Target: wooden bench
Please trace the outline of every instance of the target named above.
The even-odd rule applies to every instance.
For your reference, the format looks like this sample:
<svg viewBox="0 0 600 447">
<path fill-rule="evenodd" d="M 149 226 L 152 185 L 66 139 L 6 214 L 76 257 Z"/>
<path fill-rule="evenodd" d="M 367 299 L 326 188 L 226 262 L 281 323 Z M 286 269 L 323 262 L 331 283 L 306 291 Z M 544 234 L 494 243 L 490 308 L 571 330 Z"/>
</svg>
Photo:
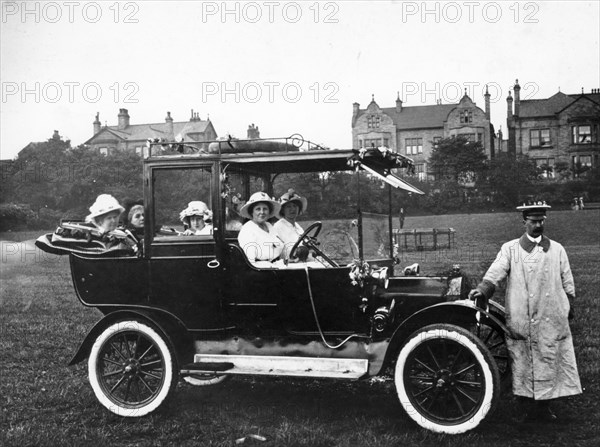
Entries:
<svg viewBox="0 0 600 447">
<path fill-rule="evenodd" d="M 415 250 L 424 250 L 423 240 L 422 242 L 423 236 L 432 236 L 433 242 L 433 249 L 437 251 L 438 245 L 438 235 L 448 235 L 448 241 L 447 248 L 451 248 L 455 243 L 455 237 L 456 231 L 452 228 L 418 228 L 414 229 L 393 229 L 393 235 L 394 243 L 400 250 L 402 239 L 405 250 L 408 250 L 408 245 L 409 235 L 411 240 L 414 240 L 414 244 Z"/>
</svg>

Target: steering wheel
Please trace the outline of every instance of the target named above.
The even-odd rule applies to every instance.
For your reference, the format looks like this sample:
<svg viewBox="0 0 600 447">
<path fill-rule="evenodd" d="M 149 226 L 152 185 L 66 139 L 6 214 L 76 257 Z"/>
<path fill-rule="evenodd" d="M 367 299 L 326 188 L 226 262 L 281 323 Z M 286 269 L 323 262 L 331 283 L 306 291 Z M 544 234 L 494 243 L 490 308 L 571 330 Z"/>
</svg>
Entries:
<svg viewBox="0 0 600 447">
<path fill-rule="evenodd" d="M 322 222 L 316 221 L 307 228 L 299 238 L 293 246 L 290 251 L 289 258 L 295 258 L 299 247 L 302 243 L 303 244 L 314 251 L 318 255 L 328 262 L 332 267 L 338 267 L 338 264 L 332 260 L 326 255 L 318 248 L 318 242 L 316 242 L 316 238 L 320 232 L 322 228 Z"/>
</svg>

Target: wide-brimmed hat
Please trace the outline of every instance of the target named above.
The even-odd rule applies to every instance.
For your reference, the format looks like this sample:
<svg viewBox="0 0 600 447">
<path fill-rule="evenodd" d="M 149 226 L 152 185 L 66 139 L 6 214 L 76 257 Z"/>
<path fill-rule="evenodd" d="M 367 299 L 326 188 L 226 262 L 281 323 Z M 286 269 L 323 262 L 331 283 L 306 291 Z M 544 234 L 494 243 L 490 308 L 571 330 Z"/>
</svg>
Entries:
<svg viewBox="0 0 600 447">
<path fill-rule="evenodd" d="M 270 204 L 271 213 L 269 214 L 268 219 L 279 214 L 280 208 L 281 206 L 279 202 L 272 198 L 265 192 L 257 192 L 252 194 L 249 199 L 240 210 L 239 213 L 242 217 L 252 220 L 252 217 L 249 210 L 252 206 L 259 202 L 264 202 Z"/>
<path fill-rule="evenodd" d="M 94 219 L 105 214 L 115 211 L 118 211 L 120 215 L 124 210 L 124 209 L 119 203 L 112 195 L 106 194 L 100 194 L 96 199 L 93 205 L 89 208 L 90 214 L 86 217 L 86 221 L 90 222 Z"/>
<path fill-rule="evenodd" d="M 528 219 L 526 218 L 537 220 L 546 219 L 547 210 L 552 207 L 545 202 L 547 201 L 530 201 L 515 208 L 523 213 L 523 219 Z"/>
<path fill-rule="evenodd" d="M 289 189 L 287 192 L 280 197 L 279 201 L 282 210 L 287 203 L 296 202 L 300 209 L 299 214 L 305 212 L 307 207 L 307 199 L 297 194 L 293 189 Z M 279 216 L 283 217 L 282 213 L 280 209 Z"/>
<path fill-rule="evenodd" d="M 180 214 L 180 220 L 184 221 L 186 217 L 194 216 L 198 216 L 202 217 L 204 221 L 212 221 L 212 211 L 210 211 L 205 203 L 201 201 L 190 201 L 187 208 L 183 210 Z"/>
</svg>

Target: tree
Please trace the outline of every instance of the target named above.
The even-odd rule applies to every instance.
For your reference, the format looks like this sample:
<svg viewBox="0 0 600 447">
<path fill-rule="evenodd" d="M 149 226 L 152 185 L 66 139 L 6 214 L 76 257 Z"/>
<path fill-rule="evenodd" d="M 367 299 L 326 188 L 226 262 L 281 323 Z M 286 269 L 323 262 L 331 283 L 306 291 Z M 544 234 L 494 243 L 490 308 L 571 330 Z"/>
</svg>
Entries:
<svg viewBox="0 0 600 447">
<path fill-rule="evenodd" d="M 491 192 L 497 205 L 504 207 L 513 206 L 522 198 L 521 196 L 528 193 L 531 186 L 538 176 L 538 171 L 536 167 L 526 155 L 520 155 L 516 157 L 505 153 L 501 153 L 489 162 L 489 167 L 487 181 Z"/>
<path fill-rule="evenodd" d="M 459 135 L 458 136 L 446 138 L 438 141 L 435 145 L 428 162 L 430 170 L 434 175 L 437 180 L 452 180 L 458 184 L 474 184 L 483 178 L 487 166 L 486 164 L 487 158 L 481 142 L 474 142 L 463 136 Z"/>
</svg>

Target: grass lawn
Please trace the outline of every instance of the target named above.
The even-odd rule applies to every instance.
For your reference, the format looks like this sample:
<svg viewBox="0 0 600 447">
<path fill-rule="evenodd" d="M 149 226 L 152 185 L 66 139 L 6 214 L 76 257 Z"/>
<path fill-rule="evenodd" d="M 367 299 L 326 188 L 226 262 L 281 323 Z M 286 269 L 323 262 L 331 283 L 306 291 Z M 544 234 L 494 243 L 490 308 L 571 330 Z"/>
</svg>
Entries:
<svg viewBox="0 0 600 447">
<path fill-rule="evenodd" d="M 279 378 L 235 378 L 216 387 L 196 388 L 181 381 L 173 399 L 156 413 L 139 419 L 122 419 L 108 412 L 96 400 L 88 381 L 85 362 L 73 367 L 66 366 L 87 332 L 100 317 L 100 312 L 82 306 L 74 295 L 67 258 L 48 255 L 35 250 L 29 241 L 40 233 L 0 233 L 2 243 L 0 313 L 0 446 L 105 445 L 134 446 L 159 445 L 210 446 L 234 446 L 237 439 L 254 433 L 266 437 L 266 442 L 250 440 L 240 445 L 299 446 L 464 446 L 538 446 L 559 445 L 600 446 L 600 303 L 597 296 L 600 284 L 600 210 L 550 212 L 545 234 L 565 245 L 577 287 L 576 315 L 572 329 L 584 394 L 561 400 L 556 409 L 561 419 L 560 423 L 519 425 L 514 422 L 515 401 L 508 392 L 493 416 L 473 431 L 459 436 L 437 435 L 420 429 L 401 411 L 392 381 L 353 382 Z M 523 228 L 518 213 L 407 217 L 404 228 L 429 227 L 456 229 L 456 247 L 451 249 L 401 252 L 402 265 L 420 262 L 423 274 L 436 274 L 458 263 L 477 282 L 494 258 L 501 244 L 520 235 Z M 501 290 L 496 297 L 503 300 Z"/>
</svg>

